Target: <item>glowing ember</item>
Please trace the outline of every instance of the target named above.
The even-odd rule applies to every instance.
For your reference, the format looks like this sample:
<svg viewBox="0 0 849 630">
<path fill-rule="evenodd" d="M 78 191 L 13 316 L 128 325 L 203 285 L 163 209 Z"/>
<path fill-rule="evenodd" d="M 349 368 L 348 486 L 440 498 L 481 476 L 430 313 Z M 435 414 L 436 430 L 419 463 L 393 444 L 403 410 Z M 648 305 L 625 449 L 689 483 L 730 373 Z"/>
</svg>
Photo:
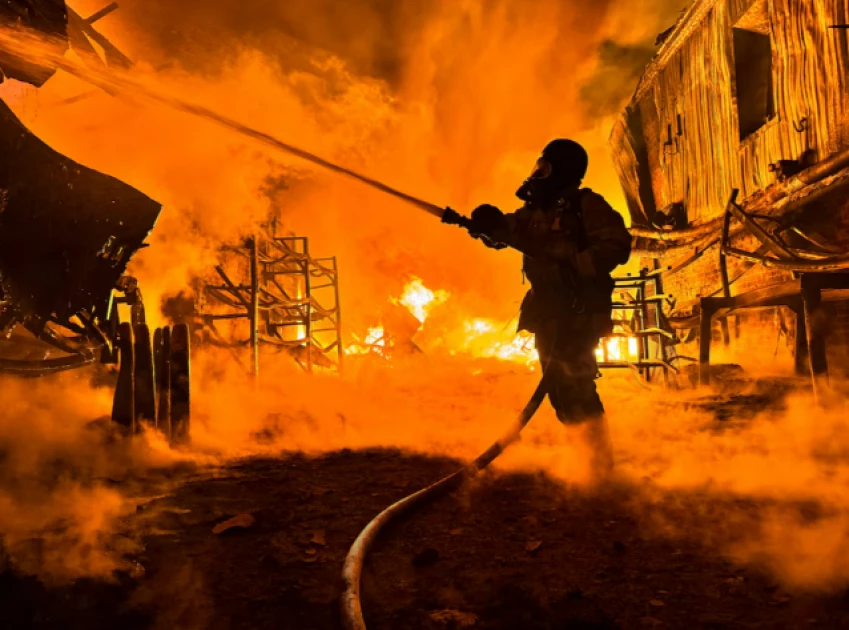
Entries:
<svg viewBox="0 0 849 630">
<path fill-rule="evenodd" d="M 640 360 L 638 339 L 635 337 L 625 337 L 619 336 L 602 339 L 595 353 L 597 361 L 602 362 L 636 362 Z"/>
<path fill-rule="evenodd" d="M 362 340 L 356 334 L 351 334 L 355 342 L 351 344 L 345 349 L 346 354 L 365 354 L 374 353 L 383 355 L 386 348 L 386 336 L 382 326 L 369 328 L 364 340 Z"/>
<path fill-rule="evenodd" d="M 444 290 L 433 291 L 424 286 L 423 282 L 420 278 L 415 277 L 405 286 L 403 296 L 399 299 L 391 299 L 393 303 L 400 304 L 407 308 L 420 322 L 424 322 L 432 308 L 446 302 L 450 296 L 448 292 Z"/>
<path fill-rule="evenodd" d="M 531 335 L 519 334 L 512 341 L 498 345 L 494 350 L 494 356 L 501 359 L 523 362 L 529 365 L 537 364 L 539 356 L 534 346 L 534 340 Z"/>
<path fill-rule="evenodd" d="M 381 327 L 376 327 L 374 328 L 370 328 L 365 340 L 365 344 L 369 346 L 374 346 L 385 347 L 385 330 Z"/>
<path fill-rule="evenodd" d="M 502 360 L 519 362 L 531 366 L 535 365 L 538 360 L 538 355 L 533 343 L 533 336 L 527 333 L 514 334 L 490 320 L 479 318 L 464 322 L 464 328 L 466 336 L 465 350 L 474 356 L 498 358 Z"/>
<path fill-rule="evenodd" d="M 494 328 L 493 324 L 486 320 L 480 319 L 476 319 L 471 322 L 466 322 L 466 326 L 468 330 L 478 334 L 482 334 L 486 333 L 493 332 Z"/>
</svg>

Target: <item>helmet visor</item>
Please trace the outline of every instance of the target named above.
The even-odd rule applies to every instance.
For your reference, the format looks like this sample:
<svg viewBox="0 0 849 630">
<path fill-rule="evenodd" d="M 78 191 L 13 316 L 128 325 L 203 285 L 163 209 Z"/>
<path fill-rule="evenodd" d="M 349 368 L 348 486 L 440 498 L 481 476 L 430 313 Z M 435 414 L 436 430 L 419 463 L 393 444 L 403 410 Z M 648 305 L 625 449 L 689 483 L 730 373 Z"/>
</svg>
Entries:
<svg viewBox="0 0 849 630">
<path fill-rule="evenodd" d="M 544 158 L 540 158 L 537 162 L 529 178 L 533 180 L 542 180 L 548 178 L 552 172 L 552 166 L 550 162 Z"/>
</svg>

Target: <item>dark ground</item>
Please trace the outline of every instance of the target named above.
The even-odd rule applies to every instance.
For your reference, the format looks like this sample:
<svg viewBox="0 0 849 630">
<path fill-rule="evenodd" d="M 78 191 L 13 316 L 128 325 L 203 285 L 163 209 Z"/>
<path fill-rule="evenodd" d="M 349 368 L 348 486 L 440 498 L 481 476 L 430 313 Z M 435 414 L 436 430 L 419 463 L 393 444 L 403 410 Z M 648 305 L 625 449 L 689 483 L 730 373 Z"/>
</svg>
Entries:
<svg viewBox="0 0 849 630">
<path fill-rule="evenodd" d="M 849 628 L 849 592 L 815 596 L 785 592 L 765 571 L 731 564 L 715 551 L 758 519 L 758 506 L 741 498 L 660 493 L 650 506 L 633 498 L 650 486 L 620 487 L 600 495 L 569 489 L 541 474 L 484 474 L 476 484 L 428 506 L 388 531 L 369 558 L 364 579 L 364 610 L 369 629 L 535 629 L 680 628 L 685 629 L 758 628 Z M 135 556 L 137 570 L 109 584 L 84 579 L 70 586 L 49 588 L 9 570 L 0 574 L 0 628 L 136 630 L 151 628 L 320 630 L 340 627 L 337 603 L 342 562 L 352 541 L 367 522 L 387 505 L 459 468 L 458 461 L 380 450 L 336 453 L 313 459 L 302 456 L 241 460 L 216 471 L 172 470 L 148 489 L 172 487 L 165 497 L 142 503 L 126 527 L 143 541 L 144 550 Z M 651 525 L 659 514 L 675 522 L 697 521 L 712 536 L 670 539 Z M 217 534 L 212 528 L 241 513 L 254 515 L 254 525 Z M 725 401 L 747 409 L 751 400 Z M 810 506 L 789 506 L 803 514 Z"/>
</svg>

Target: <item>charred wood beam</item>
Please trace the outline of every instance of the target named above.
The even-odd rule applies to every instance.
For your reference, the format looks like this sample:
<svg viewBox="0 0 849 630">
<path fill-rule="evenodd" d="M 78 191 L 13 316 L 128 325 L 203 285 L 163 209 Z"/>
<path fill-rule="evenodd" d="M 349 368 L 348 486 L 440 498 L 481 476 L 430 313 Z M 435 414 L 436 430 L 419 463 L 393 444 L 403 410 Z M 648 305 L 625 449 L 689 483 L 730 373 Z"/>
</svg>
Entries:
<svg viewBox="0 0 849 630">
<path fill-rule="evenodd" d="M 849 186 L 849 177 L 842 177 L 830 182 L 813 192 L 809 195 L 791 202 L 782 207 L 782 212 L 776 232 L 776 234 L 780 234 L 788 229 L 792 229 L 794 225 L 810 208 L 815 203 L 833 193 L 840 191 Z"/>
<path fill-rule="evenodd" d="M 822 180 L 829 176 L 837 173 L 841 170 L 849 166 L 849 150 L 845 150 L 819 162 L 803 171 L 790 181 L 798 180 L 798 182 L 804 185 L 809 185 Z"/>
<path fill-rule="evenodd" d="M 735 190 L 727 207 L 724 219 L 723 245 L 722 250 L 727 250 L 730 242 L 730 236 L 729 232 L 730 224 L 730 219 L 732 216 L 740 222 L 745 228 L 749 232 L 759 240 L 762 244 L 766 248 L 781 259 L 792 260 L 796 258 L 792 252 L 782 243 L 763 228 L 747 213 L 738 206 L 735 201 L 738 191 Z"/>
<path fill-rule="evenodd" d="M 699 319 L 699 385 L 706 386 L 710 384 L 710 363 L 712 336 L 712 322 L 715 311 L 713 304 L 708 297 L 701 300 L 701 311 Z"/>
<path fill-rule="evenodd" d="M 751 203 L 752 208 L 772 207 L 780 201 L 849 167 L 849 150 L 836 154 L 810 167 L 790 178 L 781 186 L 774 189 Z M 672 244 L 683 244 L 711 236 L 720 230 L 724 220 L 722 215 L 703 224 L 680 230 L 658 230 L 634 225 L 630 229 L 632 237 Z M 797 219 L 794 215 L 831 192 L 841 189 L 849 183 L 849 178 L 841 178 L 827 186 L 793 201 L 780 208 L 780 215 L 787 218 L 788 226 Z"/>
<path fill-rule="evenodd" d="M 816 252 L 792 249 L 787 247 L 771 234 L 759 226 L 752 216 L 731 202 L 727 209 L 721 248 L 723 255 L 731 255 L 757 264 L 792 272 L 831 272 L 849 269 L 849 255 L 835 256 L 822 256 L 829 252 L 816 251 Z M 744 227 L 762 243 L 762 247 L 756 252 L 752 253 L 731 246 L 728 231 L 729 214 L 740 220 Z M 845 186 L 849 179 L 840 179 L 803 199 L 805 206 L 798 206 L 796 210 L 806 209 L 812 203 L 824 195 L 829 194 Z M 792 223 L 800 217 L 798 212 L 790 216 L 785 215 L 779 224 L 777 231 L 793 228 Z M 779 258 L 767 257 L 765 249 L 775 254 Z M 800 255 L 812 257 L 800 259 Z"/>
<path fill-rule="evenodd" d="M 809 372 L 808 349 L 807 329 L 804 308 L 796 308 L 795 313 L 796 329 L 795 333 L 794 368 L 796 374 L 802 376 Z"/>
<path fill-rule="evenodd" d="M 104 7 L 84 20 L 87 24 L 92 25 L 101 19 L 107 16 L 119 8 L 118 2 L 112 2 L 112 3 Z"/>
<path fill-rule="evenodd" d="M 78 30 L 97 44 L 103 49 L 106 59 L 107 65 L 114 65 L 125 68 L 132 68 L 133 62 L 127 57 L 104 36 L 97 31 L 88 20 L 83 18 L 71 8 L 67 6 L 69 26 Z"/>
<path fill-rule="evenodd" d="M 828 364 L 826 354 L 826 346 L 824 324 L 824 317 L 822 311 L 822 289 L 817 283 L 809 282 L 807 277 L 803 277 L 801 290 L 806 334 L 807 338 L 807 350 L 815 399 L 819 402 L 822 388 L 828 382 Z"/>
<path fill-rule="evenodd" d="M 726 248 L 726 254 L 768 267 L 790 272 L 824 273 L 849 270 L 849 254 L 816 260 L 797 259 L 793 260 L 780 260 L 755 253 L 748 252 L 735 248 Z"/>
<path fill-rule="evenodd" d="M 630 231 L 633 237 L 643 238 L 653 240 L 672 242 L 690 242 L 713 235 L 719 230 L 722 224 L 723 217 L 719 217 L 700 225 L 678 230 L 661 230 L 639 227 L 631 227 Z"/>
<path fill-rule="evenodd" d="M 739 194 L 739 189 L 734 189 L 729 199 L 724 217 L 721 240 L 722 244 L 719 251 L 719 266 L 723 297 L 730 299 L 731 295 L 730 282 L 728 272 L 727 257 L 725 251 L 725 245 L 730 241 L 730 232 L 732 211 L 736 206 L 736 201 Z M 723 318 L 721 322 L 724 346 L 730 345 L 730 335 L 727 318 Z"/>
</svg>

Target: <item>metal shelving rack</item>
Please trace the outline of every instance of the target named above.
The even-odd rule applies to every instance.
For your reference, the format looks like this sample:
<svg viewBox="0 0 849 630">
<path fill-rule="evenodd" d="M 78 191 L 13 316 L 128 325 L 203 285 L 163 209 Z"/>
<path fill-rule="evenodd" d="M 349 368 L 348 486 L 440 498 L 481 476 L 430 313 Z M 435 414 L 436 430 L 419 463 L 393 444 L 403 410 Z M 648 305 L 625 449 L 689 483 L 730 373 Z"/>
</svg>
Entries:
<svg viewBox="0 0 849 630">
<path fill-rule="evenodd" d="M 662 291 L 662 270 L 642 270 L 639 275 L 614 278 L 614 297 L 613 308 L 614 332 L 601 341 L 602 360 L 598 362 L 600 368 L 624 368 L 635 369 L 649 382 L 653 380 L 654 372 L 660 369 L 665 383 L 669 383 L 669 372 L 678 373 L 678 368 L 672 364 L 672 358 L 668 355 L 675 353 L 670 343 L 675 337 L 674 333 L 664 325 L 663 305 L 671 298 Z M 636 356 L 626 357 L 610 357 L 607 341 L 612 338 L 635 339 L 637 348 Z"/>
<path fill-rule="evenodd" d="M 312 258 L 308 238 L 295 236 L 277 237 L 273 223 L 263 234 L 249 238 L 239 247 L 230 247 L 223 251 L 222 263 L 214 268 L 220 283 L 203 282 L 199 288 L 196 316 L 199 332 L 203 340 L 214 345 L 228 348 L 236 360 L 245 365 L 237 349 L 246 345 L 250 351 L 249 372 L 258 377 L 260 366 L 260 348 L 264 346 L 290 354 L 304 370 L 311 372 L 318 367 L 342 372 L 345 350 L 342 343 L 338 264 L 335 257 Z M 228 339 L 219 328 L 221 321 L 234 322 L 246 319 L 249 325 L 248 339 Z"/>
</svg>

